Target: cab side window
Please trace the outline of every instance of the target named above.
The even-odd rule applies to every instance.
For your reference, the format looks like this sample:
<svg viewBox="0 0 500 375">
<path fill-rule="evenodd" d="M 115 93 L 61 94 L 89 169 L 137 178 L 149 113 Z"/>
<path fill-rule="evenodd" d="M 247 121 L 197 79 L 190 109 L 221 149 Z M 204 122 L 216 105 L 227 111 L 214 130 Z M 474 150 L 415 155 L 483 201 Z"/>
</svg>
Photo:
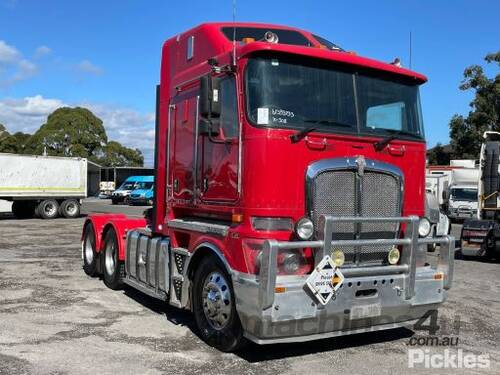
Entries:
<svg viewBox="0 0 500 375">
<path fill-rule="evenodd" d="M 224 137 L 225 138 L 238 138 L 238 124 L 237 101 L 235 78 L 231 76 L 223 79 L 220 84 L 221 105 L 220 124 Z"/>
</svg>

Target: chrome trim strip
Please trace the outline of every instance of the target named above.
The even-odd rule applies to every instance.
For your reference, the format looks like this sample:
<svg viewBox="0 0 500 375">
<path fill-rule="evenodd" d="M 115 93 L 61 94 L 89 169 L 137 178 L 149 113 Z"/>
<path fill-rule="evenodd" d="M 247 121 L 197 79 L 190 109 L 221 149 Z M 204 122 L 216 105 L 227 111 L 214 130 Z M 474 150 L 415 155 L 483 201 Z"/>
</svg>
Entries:
<svg viewBox="0 0 500 375">
<path fill-rule="evenodd" d="M 169 183 L 170 175 L 170 153 L 171 131 L 171 112 L 177 107 L 173 104 L 168 105 L 167 127 L 167 140 L 166 161 L 166 179 L 165 177 L 166 185 L 166 199 L 168 202 L 169 196 L 169 189 L 171 188 L 171 184 Z"/>
<path fill-rule="evenodd" d="M 194 135 L 195 139 L 194 139 L 193 162 L 193 202 L 196 203 L 198 194 L 197 195 L 198 162 L 198 155 L 199 121 L 199 102 L 200 98 L 199 94 L 196 98 L 195 124 Z"/>
<path fill-rule="evenodd" d="M 220 235 L 225 237 L 228 234 L 229 226 L 220 224 L 209 223 L 197 221 L 189 221 L 180 219 L 167 220 L 167 225 L 171 228 L 198 232 L 203 233 Z"/>
</svg>

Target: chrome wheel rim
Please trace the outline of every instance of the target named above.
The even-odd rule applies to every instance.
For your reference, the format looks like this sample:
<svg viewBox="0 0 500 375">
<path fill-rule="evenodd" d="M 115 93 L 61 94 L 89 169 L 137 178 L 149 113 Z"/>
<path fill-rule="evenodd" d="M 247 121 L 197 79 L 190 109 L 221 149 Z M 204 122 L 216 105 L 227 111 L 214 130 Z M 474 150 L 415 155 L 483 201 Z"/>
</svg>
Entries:
<svg viewBox="0 0 500 375">
<path fill-rule="evenodd" d="M 93 248 L 92 244 L 88 236 L 85 238 L 84 245 L 84 250 L 86 261 L 88 264 L 92 263 L 94 257 L 93 252 Z"/>
<path fill-rule="evenodd" d="M 106 244 L 105 255 L 105 265 L 106 271 L 108 275 L 113 275 L 115 268 L 115 257 L 116 251 L 114 243 L 111 241 Z"/>
<path fill-rule="evenodd" d="M 76 214 L 77 210 L 77 205 L 73 202 L 71 202 L 66 205 L 66 211 L 70 216 L 74 216 Z"/>
<path fill-rule="evenodd" d="M 56 205 L 52 203 L 49 203 L 44 206 L 44 213 L 48 216 L 53 216 L 56 214 L 57 210 L 57 209 Z"/>
<path fill-rule="evenodd" d="M 218 272 L 212 272 L 207 277 L 203 285 L 202 296 L 203 311 L 208 322 L 214 329 L 219 330 L 224 328 L 230 320 L 232 308 L 232 301 L 231 294 L 228 282 L 222 274 Z"/>
</svg>

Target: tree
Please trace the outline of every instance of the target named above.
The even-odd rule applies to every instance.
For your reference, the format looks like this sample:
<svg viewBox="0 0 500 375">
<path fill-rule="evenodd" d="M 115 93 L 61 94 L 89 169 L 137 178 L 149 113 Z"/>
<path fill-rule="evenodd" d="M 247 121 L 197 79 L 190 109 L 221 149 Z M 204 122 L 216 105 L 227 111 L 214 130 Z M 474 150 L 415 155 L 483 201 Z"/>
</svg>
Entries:
<svg viewBox="0 0 500 375">
<path fill-rule="evenodd" d="M 450 157 L 449 153 L 447 153 L 441 143 L 437 143 L 437 145 L 428 152 L 428 156 L 429 164 L 432 165 L 448 165 L 450 161 Z"/>
<path fill-rule="evenodd" d="M 483 68 L 477 64 L 464 69 L 464 79 L 459 87 L 462 90 L 475 90 L 475 95 L 473 100 L 470 104 L 471 110 L 466 118 L 457 114 L 452 117 L 449 124 L 451 143 L 454 158 L 476 159 L 479 154 L 483 132 L 489 130 L 500 131 L 500 73 L 493 78 L 488 78 L 484 72 Z M 485 60 L 488 64 L 493 63 L 500 67 L 500 51 L 486 56 Z"/>
<path fill-rule="evenodd" d="M 47 122 L 40 127 L 31 138 L 29 146 L 33 149 L 34 153 L 41 154 L 46 150 L 47 154 L 58 156 L 71 156 L 95 159 L 96 155 L 107 144 L 107 136 L 101 119 L 97 118 L 89 109 L 78 107 L 75 108 L 63 107 L 58 109 L 48 116 Z"/>
<path fill-rule="evenodd" d="M 0 152 L 22 154 L 29 153 L 29 149 L 27 148 L 27 144 L 31 136 L 28 134 L 20 132 L 17 132 L 12 135 L 11 136 L 6 130 L 3 137 L 0 133 Z"/>
<path fill-rule="evenodd" d="M 144 159 L 140 150 L 128 148 L 115 141 L 108 141 L 103 122 L 88 109 L 79 107 L 74 108 L 64 107 L 58 109 L 48 116 L 47 121 L 32 135 L 19 132 L 11 135 L 1 123 L 0 126 L 0 152 L 32 154 L 42 154 L 46 152 L 48 155 L 82 157 L 105 166 L 143 166 Z"/>
<path fill-rule="evenodd" d="M 143 166 L 144 160 L 141 150 L 128 148 L 115 141 L 111 141 L 107 143 L 104 149 L 104 156 L 99 159 L 98 163 L 104 166 L 112 167 L 117 166 Z"/>
</svg>

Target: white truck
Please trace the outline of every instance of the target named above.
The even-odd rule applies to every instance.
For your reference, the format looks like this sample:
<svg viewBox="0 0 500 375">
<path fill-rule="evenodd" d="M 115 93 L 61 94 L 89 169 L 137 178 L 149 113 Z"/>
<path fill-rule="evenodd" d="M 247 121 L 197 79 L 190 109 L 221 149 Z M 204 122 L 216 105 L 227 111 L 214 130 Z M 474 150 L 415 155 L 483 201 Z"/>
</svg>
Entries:
<svg viewBox="0 0 500 375">
<path fill-rule="evenodd" d="M 87 196 L 88 186 L 88 164 L 86 159 L 80 158 L 23 155 L 0 153 L 0 199 L 12 201 L 12 212 L 18 218 L 28 218 L 37 215 L 44 219 L 52 219 L 61 216 L 68 218 L 78 217 L 80 213 L 81 200 Z"/>
<path fill-rule="evenodd" d="M 480 172 L 478 168 L 458 168 L 451 171 L 448 199 L 448 217 L 453 220 L 462 219 L 469 219 L 477 216 L 478 204 L 478 185 Z"/>
</svg>

